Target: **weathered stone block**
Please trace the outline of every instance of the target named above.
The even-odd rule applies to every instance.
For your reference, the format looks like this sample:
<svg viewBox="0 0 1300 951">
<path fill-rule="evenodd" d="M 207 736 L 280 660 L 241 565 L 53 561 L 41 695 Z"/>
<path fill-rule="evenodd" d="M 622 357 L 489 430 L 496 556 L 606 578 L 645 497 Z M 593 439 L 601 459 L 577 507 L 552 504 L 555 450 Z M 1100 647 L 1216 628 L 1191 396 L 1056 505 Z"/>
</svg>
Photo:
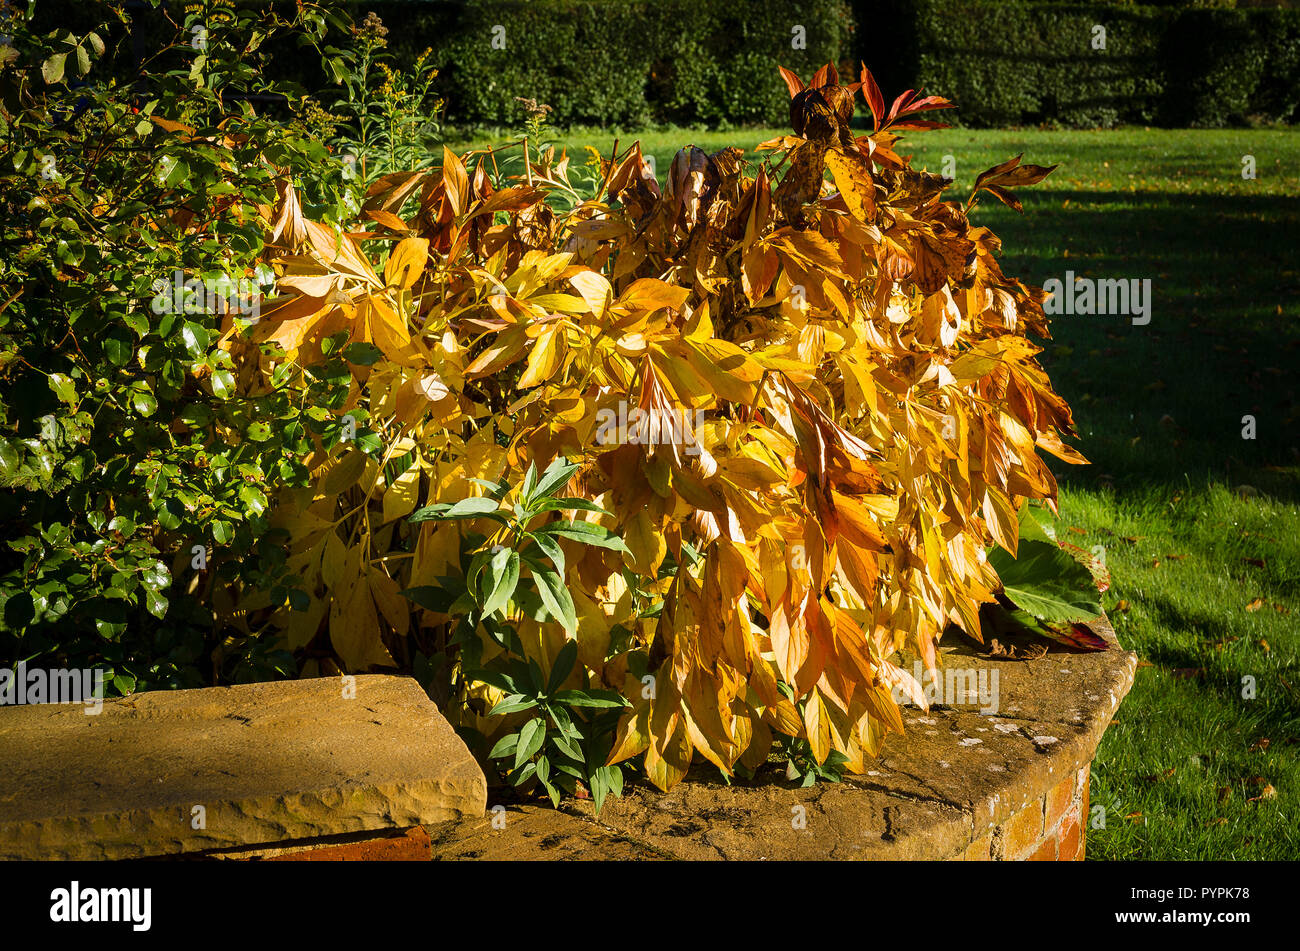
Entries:
<svg viewBox="0 0 1300 951">
<path fill-rule="evenodd" d="M 356 676 L 352 699 L 335 678 L 145 693 L 106 703 L 101 714 L 87 717 L 80 707 L 34 706 L 0 708 L 0 756 L 7 774 L 0 795 L 0 859 L 107 859 L 144 857 L 274 843 L 370 830 L 402 828 L 483 815 L 487 782 L 468 750 L 413 679 L 379 675 Z"/>
</svg>

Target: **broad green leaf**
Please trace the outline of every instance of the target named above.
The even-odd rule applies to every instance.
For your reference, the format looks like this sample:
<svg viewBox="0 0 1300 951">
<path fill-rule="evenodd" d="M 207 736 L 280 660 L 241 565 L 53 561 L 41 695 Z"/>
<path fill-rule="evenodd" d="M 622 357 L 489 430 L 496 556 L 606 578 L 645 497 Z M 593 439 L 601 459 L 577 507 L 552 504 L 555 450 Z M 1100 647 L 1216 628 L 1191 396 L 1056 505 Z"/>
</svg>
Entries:
<svg viewBox="0 0 1300 951">
<path fill-rule="evenodd" d="M 1090 571 L 1067 552 L 1051 542 L 1027 540 L 1020 545 L 1017 558 L 997 547 L 989 552 L 989 560 L 1003 583 L 1005 596 L 1017 606 L 1037 618 L 1050 623 L 1068 623 L 1094 619 L 1102 613 L 1100 597 Z"/>
<path fill-rule="evenodd" d="M 556 703 L 561 703 L 577 707 L 604 708 L 618 708 L 630 706 L 629 702 L 616 692 L 604 690 L 567 690 L 555 694 L 552 699 Z"/>
<path fill-rule="evenodd" d="M 540 717 L 535 717 L 525 724 L 520 732 L 518 745 L 515 757 L 515 768 L 519 769 L 541 749 L 546 736 L 546 728 L 544 719 Z"/>
<path fill-rule="evenodd" d="M 531 538 L 543 553 L 549 558 L 560 575 L 564 577 L 565 569 L 565 560 L 563 549 L 555 539 L 549 535 L 529 533 L 526 537 Z"/>
<path fill-rule="evenodd" d="M 490 561 L 488 568 L 491 587 L 482 607 L 482 614 L 489 615 L 504 608 L 514 593 L 520 576 L 520 557 L 514 550 L 502 548 Z"/>
<path fill-rule="evenodd" d="M 415 512 L 408 518 L 408 522 L 420 522 L 432 520 L 457 520 L 478 517 L 498 512 L 499 503 L 494 499 L 482 497 L 471 497 L 459 501 L 451 505 L 440 503 L 423 508 Z"/>
<path fill-rule="evenodd" d="M 561 456 L 551 463 L 543 474 L 535 489 L 533 496 L 537 498 L 548 496 L 555 490 L 569 481 L 580 466 L 569 462 Z"/>
<path fill-rule="evenodd" d="M 544 526 L 536 530 L 534 534 L 547 534 L 579 541 L 589 545 L 619 551 L 627 551 L 625 544 L 619 536 L 602 526 L 588 522 L 565 520 Z"/>
<path fill-rule="evenodd" d="M 538 591 L 543 603 L 552 617 L 563 625 L 567 634 L 576 635 L 577 627 L 576 610 L 572 598 L 558 573 L 548 570 L 539 571 L 535 567 L 532 572 Z"/>
<path fill-rule="evenodd" d="M 495 759 L 513 756 L 517 750 L 520 737 L 516 732 L 502 737 L 493 747 L 488 755 L 488 759 Z"/>
</svg>

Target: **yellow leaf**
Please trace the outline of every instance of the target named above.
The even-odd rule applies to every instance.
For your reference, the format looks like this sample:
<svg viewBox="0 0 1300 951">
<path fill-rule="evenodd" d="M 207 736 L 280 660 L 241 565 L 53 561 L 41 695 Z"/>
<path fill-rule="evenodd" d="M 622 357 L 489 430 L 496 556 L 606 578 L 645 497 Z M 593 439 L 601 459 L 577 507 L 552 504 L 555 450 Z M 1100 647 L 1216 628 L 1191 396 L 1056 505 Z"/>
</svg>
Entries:
<svg viewBox="0 0 1300 951">
<path fill-rule="evenodd" d="M 337 496 L 355 484 L 365 471 L 368 456 L 356 446 L 348 449 L 330 469 L 320 483 L 317 494 L 327 497 Z"/>
<path fill-rule="evenodd" d="M 414 510 L 418 498 L 420 483 L 420 467 L 418 459 L 388 487 L 383 497 L 383 522 L 390 522 L 405 516 Z"/>
<path fill-rule="evenodd" d="M 372 597 L 384 619 L 391 625 L 397 634 L 405 636 L 409 630 L 411 603 L 401 596 L 399 585 L 378 567 L 371 565 L 366 568 L 366 575 Z"/>
<path fill-rule="evenodd" d="M 624 525 L 624 542 L 629 551 L 629 558 L 635 571 L 644 576 L 653 577 L 658 565 L 662 562 L 667 550 L 666 538 L 662 532 L 658 531 L 647 509 L 643 508 Z"/>
<path fill-rule="evenodd" d="M 361 672 L 374 666 L 395 667 L 392 656 L 383 645 L 374 604 L 368 584 L 354 584 L 343 597 L 335 597 L 331 605 L 330 622 L 330 641 L 346 670 Z"/>
<path fill-rule="evenodd" d="M 345 567 L 347 552 L 344 544 L 335 532 L 331 531 L 326 537 L 321 563 L 321 577 L 328 589 L 336 593 L 351 583 L 345 576 Z"/>
<path fill-rule="evenodd" d="M 804 722 L 811 753 L 818 763 L 824 763 L 831 751 L 830 720 L 824 708 L 821 694 L 814 689 L 805 702 Z"/>
<path fill-rule="evenodd" d="M 830 168 L 836 184 L 850 211 L 859 220 L 869 223 L 875 220 L 875 188 L 869 160 L 856 153 L 846 153 L 836 150 L 829 150 L 826 155 L 826 164 Z"/>
<path fill-rule="evenodd" d="M 613 290 L 608 280 L 602 275 L 594 271 L 581 271 L 570 278 L 570 282 L 586 302 L 592 313 L 598 318 L 603 317 L 613 296 Z"/>
<path fill-rule="evenodd" d="M 661 308 L 680 310 L 690 296 L 690 289 L 671 285 L 654 278 L 641 278 L 632 284 L 619 298 L 618 305 L 629 310 L 657 310 Z"/>
<path fill-rule="evenodd" d="M 413 286 L 422 274 L 428 259 L 429 240 L 425 238 L 410 237 L 400 241 L 392 251 L 385 267 L 384 276 L 387 286 L 407 289 Z"/>
<path fill-rule="evenodd" d="M 552 327 L 546 330 L 534 341 L 525 372 L 519 380 L 518 387 L 524 389 L 548 380 L 553 376 L 559 364 L 560 356 L 558 349 L 558 328 Z"/>
</svg>

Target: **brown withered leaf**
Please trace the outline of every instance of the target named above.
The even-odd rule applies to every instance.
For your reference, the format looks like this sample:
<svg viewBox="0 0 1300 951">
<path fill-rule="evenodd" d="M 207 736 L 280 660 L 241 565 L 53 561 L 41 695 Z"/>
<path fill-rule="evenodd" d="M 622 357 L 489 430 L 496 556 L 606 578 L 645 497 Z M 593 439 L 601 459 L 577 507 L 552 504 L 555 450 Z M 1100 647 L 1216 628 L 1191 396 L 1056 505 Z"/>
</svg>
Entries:
<svg viewBox="0 0 1300 951">
<path fill-rule="evenodd" d="M 1023 206 L 1019 200 L 1006 189 L 1033 185 L 1041 181 L 1059 166 L 1020 165 L 1023 153 L 979 174 L 967 204 L 968 209 L 979 190 L 988 191 L 1004 203 L 1018 212 L 1023 212 Z"/>
</svg>

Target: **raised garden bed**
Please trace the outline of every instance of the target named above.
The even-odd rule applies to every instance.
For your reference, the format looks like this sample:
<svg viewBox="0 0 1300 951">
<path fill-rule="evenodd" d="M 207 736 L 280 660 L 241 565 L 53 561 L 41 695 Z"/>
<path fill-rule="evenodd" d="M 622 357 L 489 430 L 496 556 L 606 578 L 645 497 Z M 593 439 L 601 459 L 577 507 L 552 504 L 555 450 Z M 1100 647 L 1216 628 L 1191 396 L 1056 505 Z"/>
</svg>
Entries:
<svg viewBox="0 0 1300 951">
<path fill-rule="evenodd" d="M 588 802 L 568 800 L 561 810 L 529 805 L 495 810 L 483 773 L 417 684 L 406 677 L 357 676 L 353 698 L 336 678 L 145 694 L 107 703 L 99 716 L 86 716 L 80 707 L 32 706 L 0 709 L 0 748 L 4 748 L 10 776 L 0 807 L 0 857 L 11 859 L 114 859 L 171 856 L 313 860 L 574 858 L 605 859 L 1079 859 L 1085 854 L 1089 765 L 1103 733 L 1132 682 L 1137 656 L 1120 649 L 1107 623 L 1094 626 L 1113 646 L 1103 653 L 1056 651 L 1025 661 L 992 657 L 964 638 L 945 639 L 943 667 L 997 685 L 994 701 L 904 709 L 907 734 L 891 736 L 867 775 L 795 789 L 778 768 L 764 769 L 753 783 L 724 785 L 711 769 L 699 767 L 667 794 L 640 784 L 607 801 L 598 818 Z"/>
</svg>

